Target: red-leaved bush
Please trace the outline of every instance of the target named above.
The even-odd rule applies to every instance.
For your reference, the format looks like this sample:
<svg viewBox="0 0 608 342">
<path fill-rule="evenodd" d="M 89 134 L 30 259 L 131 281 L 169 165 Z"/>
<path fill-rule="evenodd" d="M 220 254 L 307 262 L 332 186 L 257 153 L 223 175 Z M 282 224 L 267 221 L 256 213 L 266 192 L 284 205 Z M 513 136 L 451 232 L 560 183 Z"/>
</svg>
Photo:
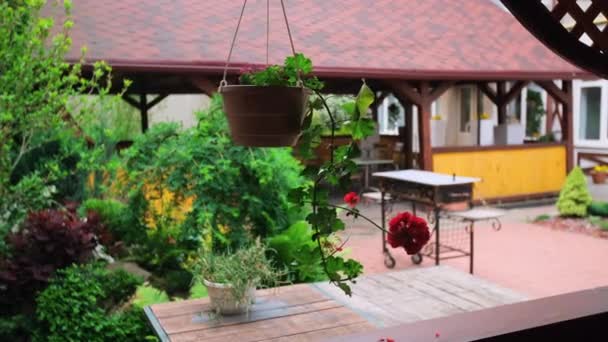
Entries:
<svg viewBox="0 0 608 342">
<path fill-rule="evenodd" d="M 72 207 L 67 210 L 44 210 L 30 214 L 19 232 L 10 234 L 7 239 L 10 250 L 10 255 L 0 260 L 0 302 L 11 297 L 15 300 L 32 295 L 37 290 L 43 287 L 56 270 L 69 266 L 74 263 L 83 263 L 92 258 L 93 251 L 97 243 L 95 233 L 103 230 L 97 214 L 89 213 L 86 219 L 80 219 Z"/>
<path fill-rule="evenodd" d="M 389 221 L 389 233 L 386 239 L 393 248 L 403 247 L 409 255 L 415 254 L 419 252 L 429 240 L 431 236 L 427 222 L 423 218 L 413 215 L 408 212 L 401 212 Z"/>
</svg>

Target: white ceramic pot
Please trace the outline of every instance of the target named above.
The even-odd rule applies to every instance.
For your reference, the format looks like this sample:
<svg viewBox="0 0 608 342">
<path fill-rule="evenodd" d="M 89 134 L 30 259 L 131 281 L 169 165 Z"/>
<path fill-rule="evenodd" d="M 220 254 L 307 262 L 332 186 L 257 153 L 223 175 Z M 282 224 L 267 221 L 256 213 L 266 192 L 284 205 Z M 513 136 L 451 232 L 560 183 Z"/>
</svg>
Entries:
<svg viewBox="0 0 608 342">
<path fill-rule="evenodd" d="M 246 313 L 250 307 L 254 303 L 255 297 L 255 286 L 250 287 L 245 294 L 245 298 L 238 300 L 233 296 L 233 288 L 231 284 L 219 283 L 203 280 L 203 282 L 207 289 L 210 300 L 211 307 L 218 313 L 222 315 L 234 315 Z"/>
</svg>

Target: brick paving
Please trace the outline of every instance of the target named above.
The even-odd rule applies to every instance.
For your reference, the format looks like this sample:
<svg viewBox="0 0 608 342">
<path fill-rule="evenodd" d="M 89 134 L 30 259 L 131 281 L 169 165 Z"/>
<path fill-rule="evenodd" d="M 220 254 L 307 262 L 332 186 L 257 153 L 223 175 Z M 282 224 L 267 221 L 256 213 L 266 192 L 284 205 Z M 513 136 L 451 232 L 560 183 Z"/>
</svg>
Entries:
<svg viewBox="0 0 608 342">
<path fill-rule="evenodd" d="M 608 240 L 575 233 L 554 230 L 530 223 L 533 218 L 541 214 L 550 214 L 556 211 L 552 205 L 521 209 L 511 209 L 503 220 L 503 227 L 501 231 L 493 231 L 488 224 L 479 223 L 476 228 L 475 245 L 475 275 L 489 281 L 526 295 L 532 298 L 548 296 L 595 287 L 608 285 Z M 347 251 L 364 265 L 366 274 L 387 272 L 381 251 L 381 234 L 377 229 L 360 219 L 354 221 L 347 219 L 347 229 L 343 234 L 349 237 Z M 432 267 L 435 263 L 426 257 L 421 265 L 414 265 L 403 250 L 391 250 L 397 261 L 396 270 L 420 267 Z M 375 204 L 361 204 L 360 208 L 364 214 L 379 222 L 379 206 Z M 468 257 L 442 261 L 442 262 L 468 273 Z M 394 212 L 408 208 L 408 205 L 396 205 Z"/>
</svg>

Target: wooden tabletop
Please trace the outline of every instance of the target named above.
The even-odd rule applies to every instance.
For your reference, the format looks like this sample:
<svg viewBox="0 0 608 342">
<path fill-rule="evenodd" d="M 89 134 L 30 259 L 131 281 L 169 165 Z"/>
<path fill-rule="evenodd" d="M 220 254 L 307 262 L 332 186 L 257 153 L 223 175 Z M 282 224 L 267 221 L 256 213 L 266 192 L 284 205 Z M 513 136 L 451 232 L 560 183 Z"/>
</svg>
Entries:
<svg viewBox="0 0 608 342">
<path fill-rule="evenodd" d="M 209 314 L 209 299 L 190 300 L 159 304 L 144 308 L 148 317 L 161 341 L 307 341 L 322 340 L 332 337 L 369 331 L 374 328 L 367 320 L 344 305 L 324 295 L 318 290 L 307 284 L 302 284 L 267 290 L 259 290 L 256 294 L 256 302 L 252 307 L 248 315 L 217 317 Z"/>
<path fill-rule="evenodd" d="M 378 328 L 447 316 L 459 313 L 478 310 L 526 300 L 524 296 L 448 266 L 436 266 L 363 276 L 353 286 L 353 297 L 348 297 L 335 286 L 325 282 L 288 286 L 270 290 L 256 291 L 256 303 L 251 309 L 249 315 L 231 316 L 214 318 L 210 316 L 208 299 L 189 300 L 159 304 L 144 308 L 158 336 L 164 341 L 315 341 L 348 335 L 369 333 Z"/>
</svg>

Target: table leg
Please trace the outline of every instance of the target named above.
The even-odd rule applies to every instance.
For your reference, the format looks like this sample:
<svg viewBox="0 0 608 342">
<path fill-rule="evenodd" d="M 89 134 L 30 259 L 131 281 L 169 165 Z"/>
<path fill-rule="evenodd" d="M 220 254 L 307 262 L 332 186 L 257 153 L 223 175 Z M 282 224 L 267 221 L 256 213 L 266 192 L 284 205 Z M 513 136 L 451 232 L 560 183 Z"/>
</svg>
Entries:
<svg viewBox="0 0 608 342">
<path fill-rule="evenodd" d="M 470 227 L 470 270 L 470 274 L 473 274 L 474 254 L 474 222 L 471 222 Z"/>
<path fill-rule="evenodd" d="M 385 192 L 381 190 L 381 227 L 383 228 L 382 233 L 382 250 L 384 257 L 384 262 L 385 266 L 389 268 L 393 268 L 396 262 L 390 253 L 387 247 L 386 234 L 385 230 L 386 228 L 386 209 Z"/>
<path fill-rule="evenodd" d="M 435 264 L 438 265 L 440 264 L 440 257 L 439 259 L 440 253 L 440 235 L 439 214 L 439 210 L 441 210 L 437 207 L 434 208 L 435 224 L 435 239 L 436 237 L 435 246 Z"/>
<path fill-rule="evenodd" d="M 369 187 L 369 171 L 370 165 L 365 165 L 364 178 L 364 185 L 367 190 Z"/>
</svg>

